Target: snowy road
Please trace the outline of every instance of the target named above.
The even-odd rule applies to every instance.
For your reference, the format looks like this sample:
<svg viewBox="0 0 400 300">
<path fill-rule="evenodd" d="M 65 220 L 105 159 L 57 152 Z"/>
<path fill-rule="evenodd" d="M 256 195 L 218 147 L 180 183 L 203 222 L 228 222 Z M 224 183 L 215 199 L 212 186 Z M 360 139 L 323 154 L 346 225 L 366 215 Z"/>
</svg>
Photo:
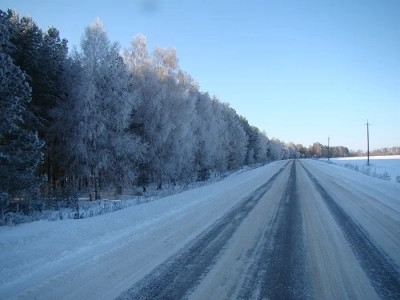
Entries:
<svg viewBox="0 0 400 300">
<path fill-rule="evenodd" d="M 0 229 L 0 298 L 33 299 L 303 299 L 400 299 L 400 185 L 371 178 L 348 169 L 308 160 L 278 162 L 254 170 L 234 174 L 220 182 L 149 203 L 90 219 L 55 222 L 38 222 L 17 227 Z"/>
</svg>

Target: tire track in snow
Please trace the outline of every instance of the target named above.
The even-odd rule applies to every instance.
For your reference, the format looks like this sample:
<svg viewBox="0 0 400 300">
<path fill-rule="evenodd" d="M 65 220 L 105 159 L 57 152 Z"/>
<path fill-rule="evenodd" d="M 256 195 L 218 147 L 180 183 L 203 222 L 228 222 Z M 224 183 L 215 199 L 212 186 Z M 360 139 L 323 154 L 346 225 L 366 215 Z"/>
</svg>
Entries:
<svg viewBox="0 0 400 300">
<path fill-rule="evenodd" d="M 297 190 L 296 167 L 296 161 L 293 161 L 287 185 L 280 201 L 279 206 L 275 215 L 272 219 L 263 237 L 263 242 L 257 250 L 255 254 L 255 263 L 250 269 L 250 274 L 242 287 L 238 298 L 243 299 L 309 299 L 313 297 L 313 291 L 310 278 L 310 272 L 308 269 L 307 254 L 305 249 L 304 240 L 303 223 Z"/>
<path fill-rule="evenodd" d="M 130 289 L 120 295 L 117 299 L 181 299 L 192 289 L 197 285 L 202 277 L 213 265 L 223 250 L 225 245 L 241 223 L 264 195 L 269 190 L 273 183 L 286 167 L 289 161 L 263 185 L 233 208 L 196 239 L 187 246 L 179 253 L 166 261 L 141 280 L 133 285 Z"/>
<path fill-rule="evenodd" d="M 395 265 L 387 255 L 372 242 L 368 234 L 338 205 L 334 199 L 304 165 L 300 163 L 321 196 L 324 200 L 326 205 L 349 243 L 351 248 L 359 261 L 361 266 L 368 277 L 371 283 L 378 295 L 385 299 L 400 299 L 400 275 L 394 266 Z"/>
</svg>

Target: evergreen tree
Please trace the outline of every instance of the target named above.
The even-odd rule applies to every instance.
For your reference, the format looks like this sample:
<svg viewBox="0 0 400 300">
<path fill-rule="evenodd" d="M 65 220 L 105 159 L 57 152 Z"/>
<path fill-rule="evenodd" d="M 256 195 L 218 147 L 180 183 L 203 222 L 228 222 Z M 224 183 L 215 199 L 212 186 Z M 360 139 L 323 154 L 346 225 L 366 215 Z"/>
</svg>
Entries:
<svg viewBox="0 0 400 300">
<path fill-rule="evenodd" d="M 7 53 L 11 56 L 14 62 L 26 75 L 26 79 L 32 89 L 31 96 L 32 99 L 27 108 L 29 116 L 25 121 L 26 125 L 38 132 L 40 138 L 46 142 L 45 153 L 45 159 L 39 170 L 40 174 L 47 174 L 48 181 L 55 182 L 58 178 L 54 171 L 58 169 L 59 162 L 54 159 L 56 155 L 54 152 L 54 141 L 49 133 L 49 129 L 53 122 L 50 116 L 50 110 L 56 106 L 57 102 L 66 92 L 63 88 L 62 81 L 63 67 L 68 53 L 67 42 L 65 39 L 61 40 L 58 30 L 54 27 L 50 27 L 44 32 L 39 28 L 31 17 L 25 16 L 20 19 L 18 13 L 15 11 L 8 10 L 8 12 L 2 14 L 10 35 L 11 48 Z"/>
<path fill-rule="evenodd" d="M 11 47 L 6 45 L 9 41 L 9 35 L 7 25 L 2 21 L 6 19 L 1 17 L 0 30 L 0 121 L 0 194 L 3 194 L 2 198 L 9 197 L 25 197 L 36 192 L 42 180 L 35 175 L 37 167 L 43 158 L 41 151 L 43 144 L 39 139 L 37 133 L 32 131 L 25 125 L 26 113 L 26 108 L 31 99 L 31 90 L 22 71 L 14 64 L 11 58 L 4 50 Z"/>
</svg>

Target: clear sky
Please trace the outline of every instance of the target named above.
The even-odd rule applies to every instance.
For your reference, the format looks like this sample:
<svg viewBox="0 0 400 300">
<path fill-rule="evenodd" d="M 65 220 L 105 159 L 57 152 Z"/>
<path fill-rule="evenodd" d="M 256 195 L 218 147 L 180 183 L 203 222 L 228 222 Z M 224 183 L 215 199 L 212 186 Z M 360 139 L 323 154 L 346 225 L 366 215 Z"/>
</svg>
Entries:
<svg viewBox="0 0 400 300">
<path fill-rule="evenodd" d="M 370 120 L 370 145 L 372 149 L 400 145 L 400 0 L 273 0 L 232 0 L 228 1 L 208 0 L 116 0 L 112 1 L 74 0 L 65 1 L 49 0 L 0 0 L 0 9 L 14 8 L 22 15 L 29 14 L 42 29 L 50 25 L 59 29 L 62 37 L 69 39 L 69 47 L 79 44 L 84 28 L 98 17 L 102 20 L 111 40 L 119 42 L 123 48 L 129 47 L 132 37 L 139 32 L 147 36 L 148 48 L 176 46 L 181 68 L 189 73 L 200 85 L 201 90 L 217 96 L 221 101 L 230 103 L 233 108 L 261 130 L 265 130 L 270 138 L 276 137 L 286 142 L 302 143 L 307 146 L 317 141 L 327 144 L 327 138 L 331 136 L 331 145 L 343 145 L 355 150 L 359 149 L 366 150 L 366 119 Z"/>
</svg>

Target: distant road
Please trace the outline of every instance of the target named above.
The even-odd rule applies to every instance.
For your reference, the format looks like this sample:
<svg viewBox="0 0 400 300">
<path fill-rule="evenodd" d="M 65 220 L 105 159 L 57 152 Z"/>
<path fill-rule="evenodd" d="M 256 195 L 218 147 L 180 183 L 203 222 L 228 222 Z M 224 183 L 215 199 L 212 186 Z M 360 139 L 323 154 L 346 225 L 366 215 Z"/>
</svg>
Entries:
<svg viewBox="0 0 400 300">
<path fill-rule="evenodd" d="M 162 221 L 154 220 L 154 224 L 136 228 L 123 242 L 106 247 L 90 258 L 12 294 L 21 299 L 182 299 L 400 299 L 400 196 L 396 186 L 389 190 L 379 185 L 371 186 L 378 179 L 371 179 L 362 174 L 326 164 L 309 160 L 290 160 L 276 163 L 247 178 L 242 174 L 244 180 L 230 188 L 207 196 L 177 213 L 165 211 Z M 197 191 L 207 193 L 212 187 L 203 187 Z M 183 193 L 181 197 L 192 195 Z"/>
</svg>

